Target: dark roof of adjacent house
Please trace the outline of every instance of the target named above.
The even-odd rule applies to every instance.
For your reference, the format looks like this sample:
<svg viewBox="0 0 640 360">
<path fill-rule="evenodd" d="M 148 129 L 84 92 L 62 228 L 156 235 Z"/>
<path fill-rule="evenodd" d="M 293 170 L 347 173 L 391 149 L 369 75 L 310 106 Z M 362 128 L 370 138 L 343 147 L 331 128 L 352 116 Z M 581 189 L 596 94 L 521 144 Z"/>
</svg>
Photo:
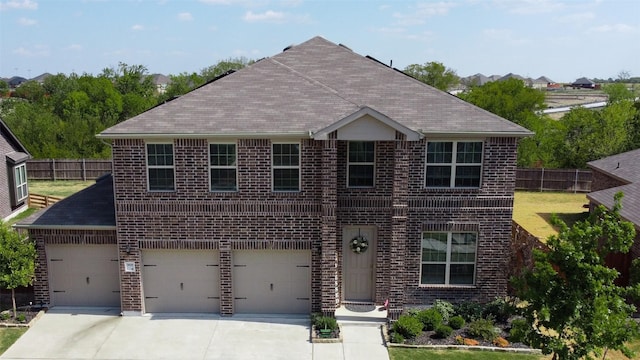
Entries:
<svg viewBox="0 0 640 360">
<path fill-rule="evenodd" d="M 20 228 L 29 228 L 33 229 L 42 228 L 51 229 L 55 228 L 68 229 L 115 229 L 115 212 L 113 186 L 112 176 L 108 174 L 97 179 L 95 184 L 76 193 L 58 202 L 47 208 L 43 209 L 28 217 L 19 221 L 13 227 Z"/>
<path fill-rule="evenodd" d="M 622 207 L 620 213 L 623 218 L 634 223 L 640 230 L 640 149 L 630 151 L 587 163 L 590 168 L 622 181 L 625 185 L 602 190 L 587 194 L 588 199 L 595 203 L 604 205 L 608 208 L 612 208 L 614 204 L 614 195 L 618 192 L 623 192 Z"/>
<path fill-rule="evenodd" d="M 593 85 L 596 83 L 591 80 L 585 77 L 583 77 L 578 79 L 571 84 L 576 85 Z"/>
<path fill-rule="evenodd" d="M 105 130 L 97 136 L 103 138 L 204 137 L 221 136 L 297 136 L 313 138 L 315 134 L 365 109 L 384 115 L 386 119 L 419 135 L 498 136 L 526 137 L 533 133 L 524 128 L 451 95 L 429 86 L 372 58 L 362 56 L 343 46 L 334 44 L 320 37 L 315 37 L 305 42 L 218 79 L 182 96 Z"/>
<path fill-rule="evenodd" d="M 3 154 L 10 163 L 15 164 L 25 161 L 31 157 L 27 149 L 23 146 L 19 140 L 11 131 L 4 121 L 0 120 L 0 135 L 5 138 L 15 151 L 5 154 Z"/>
</svg>

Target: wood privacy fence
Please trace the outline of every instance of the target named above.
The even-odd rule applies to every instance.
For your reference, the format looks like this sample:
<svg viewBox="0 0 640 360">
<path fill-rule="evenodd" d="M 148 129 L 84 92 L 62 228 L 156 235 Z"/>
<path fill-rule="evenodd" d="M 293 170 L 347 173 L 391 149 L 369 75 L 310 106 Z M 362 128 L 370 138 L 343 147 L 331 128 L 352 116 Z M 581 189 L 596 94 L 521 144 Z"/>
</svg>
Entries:
<svg viewBox="0 0 640 360">
<path fill-rule="evenodd" d="M 29 207 L 38 208 L 45 208 L 56 203 L 63 199 L 60 197 L 53 196 L 34 194 L 29 194 L 28 203 Z"/>
<path fill-rule="evenodd" d="M 592 175 L 591 170 L 567 169 L 524 168 L 518 168 L 516 171 L 516 190 L 544 191 L 583 192 L 591 192 Z"/>
<path fill-rule="evenodd" d="M 32 159 L 27 162 L 27 172 L 29 180 L 83 180 L 83 181 L 95 179 L 107 173 L 111 173 L 111 159 L 104 160 L 96 159 Z"/>
<path fill-rule="evenodd" d="M 589 192 L 591 188 L 591 170 L 563 169 L 525 168 L 517 168 L 516 173 L 516 190 L 541 191 Z M 27 161 L 27 173 L 30 180 L 92 180 L 111 172 L 111 159 L 97 159 L 35 159 Z"/>
</svg>

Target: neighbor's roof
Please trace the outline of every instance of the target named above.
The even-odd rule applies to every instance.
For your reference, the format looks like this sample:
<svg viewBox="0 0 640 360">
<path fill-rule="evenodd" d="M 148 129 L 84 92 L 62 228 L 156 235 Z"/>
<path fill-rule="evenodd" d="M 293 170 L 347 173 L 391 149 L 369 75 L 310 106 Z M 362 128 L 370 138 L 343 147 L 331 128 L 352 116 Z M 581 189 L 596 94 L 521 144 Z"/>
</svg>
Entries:
<svg viewBox="0 0 640 360">
<path fill-rule="evenodd" d="M 216 80 L 180 97 L 105 130 L 97 136 L 104 138 L 117 138 L 184 137 L 293 135 L 307 137 L 340 121 L 365 108 L 369 108 L 402 126 L 420 134 L 500 136 L 514 136 L 519 137 L 531 135 L 530 131 L 451 95 L 431 87 L 371 58 L 364 57 L 343 46 L 332 43 L 320 37 L 316 37 L 272 57 L 263 59 L 245 68 Z"/>
<path fill-rule="evenodd" d="M 590 162 L 587 165 L 594 170 L 599 171 L 626 183 L 625 185 L 602 190 L 587 194 L 588 199 L 597 204 L 601 204 L 610 209 L 614 206 L 614 195 L 619 192 L 623 192 L 624 196 L 621 202 L 622 208 L 620 212 L 621 217 L 635 224 L 635 226 L 640 230 L 640 160 L 640 149 L 636 149 L 625 153 L 615 155 L 602 159 Z"/>
<path fill-rule="evenodd" d="M 19 140 L 11 131 L 7 125 L 0 118 L 0 136 L 4 137 L 14 150 L 15 151 L 2 155 L 6 155 L 7 160 L 14 164 L 27 160 L 31 157 L 29 153 Z"/>
<path fill-rule="evenodd" d="M 49 229 L 57 228 L 64 229 L 99 229 L 106 230 L 115 229 L 115 211 L 112 176 L 109 174 L 97 179 L 95 184 L 76 193 L 62 200 L 47 208 L 43 209 L 28 217 L 16 223 L 13 227 L 20 228 L 36 229 L 40 228 Z"/>
</svg>

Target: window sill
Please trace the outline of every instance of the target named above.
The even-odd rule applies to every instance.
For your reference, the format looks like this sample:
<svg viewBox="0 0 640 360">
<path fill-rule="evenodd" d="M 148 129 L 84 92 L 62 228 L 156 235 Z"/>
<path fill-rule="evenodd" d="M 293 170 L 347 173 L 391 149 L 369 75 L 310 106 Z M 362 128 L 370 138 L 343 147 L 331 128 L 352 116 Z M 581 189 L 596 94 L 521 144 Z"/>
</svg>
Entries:
<svg viewBox="0 0 640 360">
<path fill-rule="evenodd" d="M 419 288 L 424 289 L 475 289 L 478 287 L 475 285 L 462 285 L 440 284 L 421 284 L 420 283 Z"/>
</svg>

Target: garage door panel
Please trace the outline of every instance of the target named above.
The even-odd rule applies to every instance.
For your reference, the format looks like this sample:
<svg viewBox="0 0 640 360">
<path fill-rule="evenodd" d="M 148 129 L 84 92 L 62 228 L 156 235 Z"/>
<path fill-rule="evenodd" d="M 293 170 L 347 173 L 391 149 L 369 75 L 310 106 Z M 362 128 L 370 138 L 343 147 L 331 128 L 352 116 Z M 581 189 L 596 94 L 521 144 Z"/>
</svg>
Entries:
<svg viewBox="0 0 640 360">
<path fill-rule="evenodd" d="M 219 256 L 217 251 L 167 250 L 144 250 L 143 255 L 143 283 L 145 299 L 145 308 L 147 312 L 219 312 Z"/>
<path fill-rule="evenodd" d="M 311 278 L 310 271 L 310 253 L 306 251 L 236 251 L 234 255 L 233 277 L 235 304 L 235 312 L 242 313 L 308 313 L 310 309 Z"/>
<path fill-rule="evenodd" d="M 56 306 L 85 306 L 116 307 L 120 305 L 119 277 L 119 264 L 116 245 L 47 245 L 46 249 L 48 261 L 48 266 L 52 304 Z"/>
</svg>

